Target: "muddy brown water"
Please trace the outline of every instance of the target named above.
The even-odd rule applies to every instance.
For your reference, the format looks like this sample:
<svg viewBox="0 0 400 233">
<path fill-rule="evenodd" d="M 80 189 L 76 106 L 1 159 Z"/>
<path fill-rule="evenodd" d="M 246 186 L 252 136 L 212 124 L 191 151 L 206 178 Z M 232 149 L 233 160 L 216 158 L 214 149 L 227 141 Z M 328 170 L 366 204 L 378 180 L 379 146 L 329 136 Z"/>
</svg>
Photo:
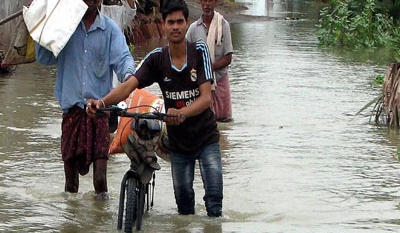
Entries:
<svg viewBox="0 0 400 233">
<path fill-rule="evenodd" d="M 400 190 L 399 165 L 396 155 L 399 138 L 398 132 L 369 123 L 369 110 L 355 117 L 355 113 L 381 92 L 380 87 L 372 83 L 375 75 L 384 74 L 392 59 L 376 53 L 318 49 L 315 29 L 317 10 L 315 4 L 301 5 L 294 1 L 287 1 L 293 4 L 291 9 L 279 5 L 274 7 L 274 14 L 298 15 L 302 19 L 237 23 L 232 25 L 233 40 L 235 53 L 230 72 L 233 106 L 234 123 L 220 125 L 224 176 L 224 217 L 217 219 L 207 218 L 202 198 L 204 193 L 198 171 L 195 182 L 196 198 L 196 216 L 177 216 L 172 187 L 169 162 L 160 161 L 162 168 L 156 175 L 155 207 L 144 215 L 142 232 L 375 232 L 396 232 L 400 228 L 399 210 Z M 79 194 L 71 195 L 63 192 L 64 181 L 63 170 L 59 149 L 60 143 L 60 113 L 58 105 L 53 96 L 54 75 L 56 71 L 53 67 L 45 67 L 35 63 L 18 67 L 12 75 L 0 75 L 0 227 L 0 232 L 116 232 L 120 180 L 128 167 L 128 158 L 121 153 L 109 159 L 108 178 L 111 200 L 99 201 L 94 199 L 91 173 L 81 178 Z M 138 47 L 135 55 L 138 61 L 149 49 L 149 47 Z"/>
</svg>

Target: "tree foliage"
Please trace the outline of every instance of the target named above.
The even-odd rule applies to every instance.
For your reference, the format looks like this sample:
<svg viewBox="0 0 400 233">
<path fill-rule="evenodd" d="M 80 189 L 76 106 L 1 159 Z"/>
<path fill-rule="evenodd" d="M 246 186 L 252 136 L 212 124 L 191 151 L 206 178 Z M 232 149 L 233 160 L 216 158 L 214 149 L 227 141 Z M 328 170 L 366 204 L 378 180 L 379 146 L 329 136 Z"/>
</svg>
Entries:
<svg viewBox="0 0 400 233">
<path fill-rule="evenodd" d="M 318 27 L 318 38 L 321 45 L 330 46 L 337 46 L 347 48 L 373 48 L 395 46 L 394 42 L 399 41 L 400 43 L 399 31 L 396 27 L 393 18 L 393 14 L 386 8 L 378 7 L 375 0 L 331 0 L 330 5 L 320 10 L 320 17 Z M 400 0 L 390 0 L 395 4 L 400 3 Z"/>
</svg>

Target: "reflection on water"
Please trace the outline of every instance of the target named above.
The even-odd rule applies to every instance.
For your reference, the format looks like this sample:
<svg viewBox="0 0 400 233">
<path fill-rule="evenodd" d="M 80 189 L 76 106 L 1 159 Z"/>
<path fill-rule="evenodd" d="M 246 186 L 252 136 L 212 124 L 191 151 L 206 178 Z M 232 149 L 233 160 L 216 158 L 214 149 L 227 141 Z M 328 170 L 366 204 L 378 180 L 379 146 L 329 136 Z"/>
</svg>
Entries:
<svg viewBox="0 0 400 233">
<path fill-rule="evenodd" d="M 322 6 L 318 1 L 312 0 L 267 0 L 263 1 L 257 0 L 239 0 L 235 2 L 244 4 L 248 8 L 242 12 L 244 14 L 260 16 L 267 16 L 271 18 L 285 19 L 300 19 L 298 18 L 316 19 L 318 16 L 318 11 L 314 10 L 318 7 Z"/>
<path fill-rule="evenodd" d="M 395 156 L 399 140 L 398 132 L 369 124 L 368 110 L 358 116 L 354 116 L 359 109 L 379 94 L 382 89 L 371 84 L 371 80 L 378 74 L 384 74 L 391 61 L 390 56 L 371 56 L 372 53 L 358 53 L 318 48 L 314 17 L 308 19 L 232 24 L 234 55 L 230 73 L 233 105 L 234 122 L 220 125 L 224 175 L 224 218 L 212 219 L 207 217 L 202 198 L 204 194 L 198 169 L 195 182 L 196 198 L 196 216 L 177 216 L 172 187 L 169 163 L 161 160 L 162 169 L 156 173 L 155 207 L 144 216 L 143 232 L 358 232 L 362 229 L 368 232 L 396 232 L 399 227 L 399 164 Z M 63 167 L 59 150 L 61 114 L 58 105 L 53 96 L 54 69 L 35 64 L 19 66 L 13 75 L 0 76 L 0 99 L 3 105 L 0 112 L 0 232 L 117 232 L 116 227 L 120 182 L 124 173 L 129 167 L 128 159 L 122 154 L 113 156 L 109 161 L 108 178 L 111 200 L 99 201 L 94 199 L 91 173 L 81 178 L 79 194 L 71 195 L 63 193 L 64 181 Z M 294 12 L 316 12 L 308 4 L 304 10 L 298 7 L 302 1 L 286 1 L 292 4 Z M 150 48 L 137 46 L 136 57 L 141 58 Z"/>
</svg>

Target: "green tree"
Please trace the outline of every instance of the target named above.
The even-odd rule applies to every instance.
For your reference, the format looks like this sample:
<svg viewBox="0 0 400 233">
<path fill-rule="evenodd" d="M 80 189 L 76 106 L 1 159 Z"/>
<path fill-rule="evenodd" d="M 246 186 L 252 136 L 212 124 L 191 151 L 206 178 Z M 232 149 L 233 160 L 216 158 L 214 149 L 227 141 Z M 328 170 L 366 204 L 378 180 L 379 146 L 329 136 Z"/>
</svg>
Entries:
<svg viewBox="0 0 400 233">
<path fill-rule="evenodd" d="M 321 45 L 330 46 L 336 46 L 348 48 L 372 48 L 394 46 L 393 42 L 400 41 L 399 34 L 394 22 L 391 14 L 376 5 L 375 0 L 331 0 L 330 5 L 321 9 L 318 27 L 318 38 Z M 391 0 L 393 1 L 400 2 L 400 0 Z"/>
</svg>

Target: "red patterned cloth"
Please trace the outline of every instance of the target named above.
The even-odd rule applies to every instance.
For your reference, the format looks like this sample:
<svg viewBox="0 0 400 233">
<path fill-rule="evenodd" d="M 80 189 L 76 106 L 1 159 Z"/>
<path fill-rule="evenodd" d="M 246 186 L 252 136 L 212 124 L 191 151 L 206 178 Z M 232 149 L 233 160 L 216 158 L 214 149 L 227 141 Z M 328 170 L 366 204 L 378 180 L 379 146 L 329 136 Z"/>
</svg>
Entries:
<svg viewBox="0 0 400 233">
<path fill-rule="evenodd" d="M 232 114 L 231 99 L 230 86 L 229 82 L 228 75 L 225 75 L 225 76 L 219 79 L 218 79 L 216 87 L 215 86 L 215 91 L 212 91 L 212 102 L 211 106 L 216 116 L 217 121 L 226 122 L 228 122 L 232 120 Z"/>
<path fill-rule="evenodd" d="M 96 119 L 89 118 L 84 109 L 75 106 L 70 109 L 68 113 L 63 114 L 62 128 L 61 149 L 63 162 L 72 159 L 79 161 L 79 172 L 82 176 L 88 173 L 90 164 L 97 159 L 108 159 L 108 155 L 110 139 L 108 118 L 94 118 Z"/>
</svg>

